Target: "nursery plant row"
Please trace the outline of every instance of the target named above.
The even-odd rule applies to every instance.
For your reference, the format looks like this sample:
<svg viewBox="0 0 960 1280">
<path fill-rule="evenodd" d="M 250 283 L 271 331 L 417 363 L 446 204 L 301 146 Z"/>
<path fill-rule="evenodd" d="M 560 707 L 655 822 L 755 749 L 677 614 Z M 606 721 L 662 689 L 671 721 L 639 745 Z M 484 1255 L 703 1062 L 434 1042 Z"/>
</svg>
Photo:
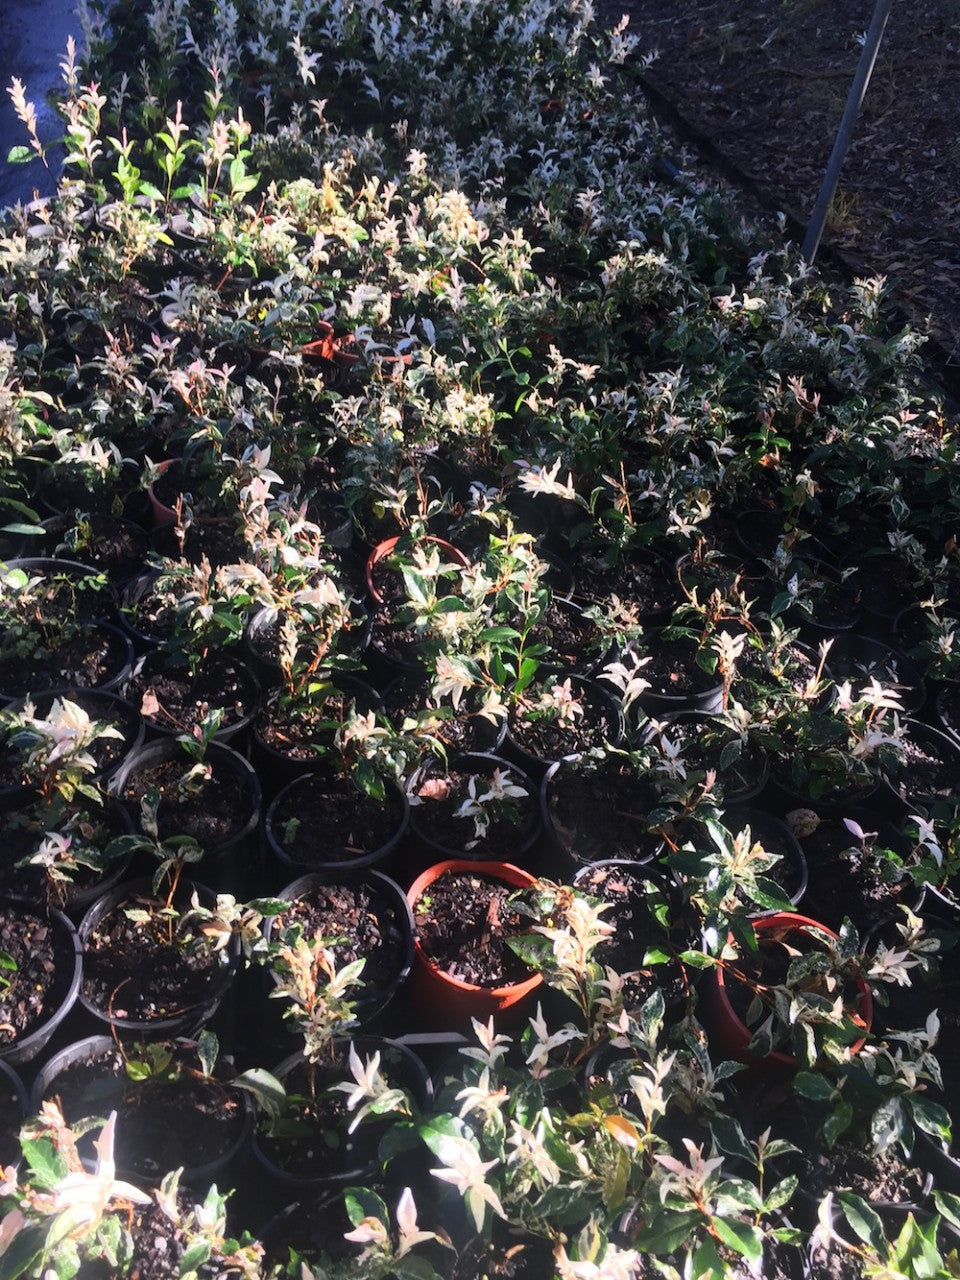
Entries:
<svg viewBox="0 0 960 1280">
<path fill-rule="evenodd" d="M 882 277 L 830 291 L 771 226 L 751 225 L 692 169 L 664 178 L 661 137 L 632 90 L 650 55 L 626 20 L 604 32 L 587 3 L 381 0 L 92 1 L 82 12 L 87 48 L 66 50 L 59 160 L 17 82 L 9 90 L 30 155 L 63 165 L 56 196 L 8 211 L 0 229 L 0 1060 L 3 1076 L 0 1277 L 452 1277 L 456 1280 L 699 1280 L 726 1277 L 944 1277 L 960 1274 L 960 1174 L 952 1128 L 960 1030 L 957 881 L 960 870 L 960 568 L 955 423 L 920 381 L 921 335 L 887 328 Z"/>
</svg>

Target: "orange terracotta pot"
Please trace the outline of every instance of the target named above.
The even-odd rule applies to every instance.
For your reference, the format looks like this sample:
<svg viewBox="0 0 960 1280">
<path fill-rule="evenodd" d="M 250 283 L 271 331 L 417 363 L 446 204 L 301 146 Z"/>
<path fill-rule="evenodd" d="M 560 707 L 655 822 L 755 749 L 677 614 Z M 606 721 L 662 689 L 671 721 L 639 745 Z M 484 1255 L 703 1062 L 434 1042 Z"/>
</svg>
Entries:
<svg viewBox="0 0 960 1280">
<path fill-rule="evenodd" d="M 400 540 L 399 535 L 385 540 L 376 545 L 368 558 L 365 571 L 366 585 L 371 599 L 377 604 L 383 604 L 385 598 L 375 587 L 373 581 L 373 570 L 378 563 L 392 554 Z M 434 544 L 453 562 L 462 567 L 469 566 L 469 560 L 461 551 L 450 543 L 438 537 L 428 535 L 422 541 Z"/>
<path fill-rule="evenodd" d="M 717 967 L 713 972 L 709 990 L 711 1023 L 716 1042 L 725 1055 L 743 1062 L 757 1071 L 770 1072 L 795 1071 L 799 1065 L 795 1055 L 776 1050 L 763 1057 L 754 1056 L 747 1050 L 753 1035 L 734 1009 L 729 996 L 729 985 L 737 979 L 727 979 L 723 968 Z M 838 939 L 838 935 L 825 925 L 808 917 L 793 912 L 776 912 L 751 920 L 760 943 L 765 936 L 789 927 L 799 933 L 815 931 L 832 939 Z M 859 976 L 856 980 L 857 993 L 856 1006 L 850 1015 L 868 1032 L 871 1026 L 873 1013 L 873 998 L 868 984 Z M 851 1045 L 851 1053 L 859 1053 L 865 1043 L 865 1036 Z"/>
<path fill-rule="evenodd" d="M 495 988 L 483 987 L 460 980 L 441 969 L 423 950 L 415 933 L 412 984 L 415 997 L 433 1025 L 439 1020 L 454 1028 L 468 1027 L 470 1017 L 485 1021 L 490 1017 L 501 1015 L 506 1011 L 521 1013 L 523 1004 L 542 983 L 542 977 L 538 972 L 524 981 Z M 407 897 L 415 917 L 417 902 L 438 879 L 446 874 L 468 873 L 494 879 L 518 888 L 527 887 L 536 883 L 536 877 L 509 863 L 492 861 L 482 863 L 465 859 L 451 859 L 435 864 L 420 875 L 409 888 Z"/>
</svg>

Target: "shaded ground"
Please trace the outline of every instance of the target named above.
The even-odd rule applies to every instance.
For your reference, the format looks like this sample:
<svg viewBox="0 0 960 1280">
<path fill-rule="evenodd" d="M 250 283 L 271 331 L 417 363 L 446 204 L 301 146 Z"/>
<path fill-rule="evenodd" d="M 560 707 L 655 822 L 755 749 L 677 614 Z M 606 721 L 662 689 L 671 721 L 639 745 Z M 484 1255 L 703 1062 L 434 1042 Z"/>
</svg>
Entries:
<svg viewBox="0 0 960 1280">
<path fill-rule="evenodd" d="M 614 0 L 603 0 L 604 15 L 630 14 L 630 30 L 641 36 L 643 49 L 660 51 L 648 77 L 690 123 L 804 223 L 812 209 L 860 51 L 856 36 L 867 30 L 874 0 Z M 825 241 L 841 249 L 861 272 L 887 274 L 902 308 L 920 324 L 926 320 L 954 370 L 960 372 L 960 136 L 955 125 L 960 100 L 960 0 L 895 0 L 854 143 L 846 161 Z"/>
</svg>

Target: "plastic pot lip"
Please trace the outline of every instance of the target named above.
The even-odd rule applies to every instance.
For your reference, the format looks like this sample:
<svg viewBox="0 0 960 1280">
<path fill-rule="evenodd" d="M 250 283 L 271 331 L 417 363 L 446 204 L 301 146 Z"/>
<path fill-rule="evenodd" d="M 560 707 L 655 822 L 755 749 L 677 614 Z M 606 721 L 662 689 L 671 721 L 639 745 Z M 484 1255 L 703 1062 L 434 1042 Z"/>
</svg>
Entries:
<svg viewBox="0 0 960 1280">
<path fill-rule="evenodd" d="M 43 1019 L 23 1036 L 0 1048 L 0 1059 L 12 1066 L 28 1063 L 41 1051 L 79 998 L 82 979 L 82 942 L 78 929 L 60 909 L 44 909 L 44 916 L 58 928 L 73 949 L 73 969 L 67 989 L 61 1001 L 49 1016 Z M 32 916 L 38 916 L 38 908 L 19 895 L 5 894 L 0 896 L 0 906 L 13 906 Z"/>
<path fill-rule="evenodd" d="M 776 911 L 766 915 L 754 916 L 750 918 L 756 932 L 764 933 L 775 927 L 790 925 L 803 932 L 816 931 L 835 941 L 840 937 L 836 932 L 821 922 L 796 912 Z M 858 976 L 855 980 L 858 990 L 857 1012 L 863 1022 L 865 1032 L 869 1032 L 873 1018 L 873 996 L 864 978 Z M 727 993 L 723 969 L 716 965 L 713 970 L 715 989 L 729 1016 L 737 1022 L 749 1044 L 750 1031 L 734 1012 Z M 780 1065 L 793 1069 L 797 1067 L 797 1060 L 793 1055 L 777 1050 L 763 1057 L 749 1056 L 749 1061 L 773 1065 Z M 867 1041 L 865 1035 L 849 1047 L 852 1053 L 859 1053 Z M 731 932 L 728 936 L 728 941 L 735 941 Z"/>
<path fill-rule="evenodd" d="M 263 830 L 267 844 L 278 861 L 292 870 L 301 869 L 304 875 L 310 870 L 323 874 L 330 873 L 338 877 L 351 871 L 376 870 L 376 864 L 386 858 L 396 847 L 405 834 L 409 825 L 410 809 L 408 798 L 403 788 L 392 778 L 384 779 L 386 790 L 399 800 L 400 810 L 398 823 L 393 833 L 384 844 L 373 850 L 349 860 L 326 862 L 312 865 L 291 856 L 284 848 L 274 831 L 275 816 L 279 806 L 300 788 L 309 786 L 316 781 L 316 774 L 308 771 L 285 784 L 270 803 L 263 817 Z"/>
<path fill-rule="evenodd" d="M 444 874 L 460 874 L 484 875 L 518 888 L 525 888 L 537 883 L 537 877 L 513 864 L 501 861 L 473 861 L 461 858 L 450 858 L 434 864 L 418 876 L 407 891 L 407 899 L 413 915 L 417 902 L 425 890 Z M 492 988 L 470 983 L 454 977 L 438 966 L 421 947 L 414 927 L 414 947 L 417 955 L 430 973 L 455 991 L 479 996 L 484 995 L 492 999 L 505 993 L 519 998 L 542 984 L 542 975 L 537 973 L 520 982 Z"/>
<path fill-rule="evenodd" d="M 16 1097 L 16 1102 L 19 1107 L 21 1119 L 31 1112 L 36 1110 L 31 1103 L 31 1096 L 19 1074 L 12 1064 L 0 1057 L 0 1077 L 14 1093 Z"/>
<path fill-rule="evenodd" d="M 461 752 L 450 756 L 446 769 L 462 770 L 465 764 L 477 762 L 484 766 L 510 773 L 512 777 L 527 788 L 528 799 L 532 799 L 530 820 L 519 830 L 517 838 L 512 847 L 518 856 L 524 854 L 535 844 L 543 829 L 542 817 L 536 802 L 538 788 L 533 778 L 521 767 L 509 760 L 490 752 Z M 466 855 L 466 851 L 444 846 L 422 831 L 416 821 L 415 806 L 411 806 L 409 827 L 423 843 L 447 859 L 471 862 L 475 870 L 491 866 L 503 860 L 484 856 L 482 850 L 471 860 Z M 434 762 L 441 763 L 429 755 L 412 772 L 407 780 L 406 789 L 409 797 L 410 788 L 422 769 Z"/>
<path fill-rule="evenodd" d="M 378 605 L 385 603 L 382 595 L 373 585 L 373 569 L 379 562 L 393 552 L 403 535 L 397 535 L 379 542 L 374 546 L 367 559 L 365 569 L 365 583 L 370 598 Z M 433 535 L 425 535 L 420 541 L 434 544 L 447 553 L 453 561 L 462 567 L 468 567 L 469 561 L 462 551 L 443 538 Z"/>
</svg>

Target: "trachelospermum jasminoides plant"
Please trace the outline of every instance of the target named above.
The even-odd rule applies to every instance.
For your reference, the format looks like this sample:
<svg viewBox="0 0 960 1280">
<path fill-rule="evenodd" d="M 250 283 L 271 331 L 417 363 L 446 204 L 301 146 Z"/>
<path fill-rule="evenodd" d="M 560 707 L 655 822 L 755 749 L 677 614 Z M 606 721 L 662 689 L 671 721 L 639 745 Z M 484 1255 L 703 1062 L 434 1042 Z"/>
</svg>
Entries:
<svg viewBox="0 0 960 1280">
<path fill-rule="evenodd" d="M 7 709 L 0 711 L 0 735 L 6 747 L 17 756 L 18 782 L 37 796 L 7 815 L 7 829 L 21 833 L 34 848 L 21 859 L 20 865 L 42 867 L 49 901 L 59 901 L 81 867 L 97 873 L 103 873 L 119 851 L 110 847 L 110 833 L 103 820 L 102 810 L 107 797 L 105 789 L 91 779 L 98 766 L 91 750 L 99 741 L 123 740 L 119 729 L 103 721 L 95 721 L 75 702 L 66 698 L 55 698 L 46 717 L 37 717 L 35 705 L 28 699 L 21 710 Z"/>
<path fill-rule="evenodd" d="M 181 1251 L 180 1274 L 186 1280 L 202 1275 L 208 1263 L 225 1268 L 228 1273 L 254 1280 L 262 1276 L 263 1248 L 245 1233 L 238 1239 L 227 1233 L 225 1199 L 213 1186 L 195 1206 L 179 1194 L 180 1171 L 171 1172 L 149 1193 L 117 1177 L 114 1156 L 116 1112 L 111 1113 L 95 1141 L 96 1163 L 92 1171 L 81 1159 L 77 1141 L 99 1121 L 67 1126 L 56 1103 L 44 1102 L 37 1116 L 28 1122 L 21 1135 L 24 1164 L 4 1171 L 2 1198 L 17 1201 L 0 1220 L 0 1272 L 4 1277 L 81 1276 L 86 1267 L 109 1266 L 116 1274 L 127 1275 L 138 1256 L 133 1230 L 135 1214 L 148 1210 L 157 1212 L 153 1229 L 176 1235 Z"/>
</svg>

